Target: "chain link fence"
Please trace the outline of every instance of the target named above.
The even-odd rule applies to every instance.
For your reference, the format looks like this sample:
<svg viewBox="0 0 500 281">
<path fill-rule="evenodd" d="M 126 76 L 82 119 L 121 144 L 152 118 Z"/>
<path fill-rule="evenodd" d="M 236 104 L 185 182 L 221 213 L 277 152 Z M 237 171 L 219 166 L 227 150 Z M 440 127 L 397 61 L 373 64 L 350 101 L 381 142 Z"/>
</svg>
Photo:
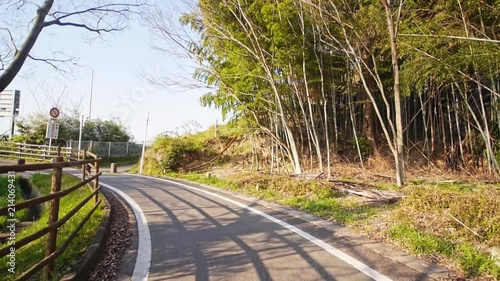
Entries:
<svg viewBox="0 0 500 281">
<path fill-rule="evenodd" d="M 88 141 L 81 141 L 81 148 L 89 151 L 101 157 L 127 156 L 134 156 L 141 155 L 142 149 L 142 143 L 126 142 L 110 142 Z M 73 151 L 78 151 L 79 141 L 70 141 L 65 142 L 67 147 L 71 147 Z M 146 148 L 154 143 L 153 142 L 146 142 Z"/>
</svg>

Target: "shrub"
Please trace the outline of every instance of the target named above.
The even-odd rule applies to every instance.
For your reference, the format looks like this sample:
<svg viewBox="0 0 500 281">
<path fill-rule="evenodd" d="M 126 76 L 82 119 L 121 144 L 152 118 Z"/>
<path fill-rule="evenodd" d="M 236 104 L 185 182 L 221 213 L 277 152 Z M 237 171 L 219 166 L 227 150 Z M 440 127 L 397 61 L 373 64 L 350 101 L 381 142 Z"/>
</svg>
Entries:
<svg viewBox="0 0 500 281">
<path fill-rule="evenodd" d="M 367 137 L 363 136 L 357 138 L 357 142 L 358 142 L 361 155 L 361 157 L 366 158 L 370 156 L 371 154 L 371 147 Z M 354 145 L 356 150 L 357 150 L 356 143 Z"/>
</svg>

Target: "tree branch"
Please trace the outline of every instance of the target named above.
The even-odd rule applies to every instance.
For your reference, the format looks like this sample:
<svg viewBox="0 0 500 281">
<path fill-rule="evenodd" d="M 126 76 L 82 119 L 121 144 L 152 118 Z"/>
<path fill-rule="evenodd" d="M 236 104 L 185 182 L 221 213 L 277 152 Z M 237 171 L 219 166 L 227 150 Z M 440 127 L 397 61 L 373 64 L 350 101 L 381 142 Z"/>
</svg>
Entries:
<svg viewBox="0 0 500 281">
<path fill-rule="evenodd" d="M 0 26 L 0 30 L 3 30 L 7 32 L 9 36 L 10 40 L 11 43 L 15 50 L 15 53 L 19 52 L 18 51 L 18 50 L 16 45 L 12 34 L 8 28 L 1 28 Z"/>
<path fill-rule="evenodd" d="M 125 13 L 131 13 L 138 14 L 140 13 L 130 10 L 131 7 L 139 7 L 145 4 L 147 2 L 145 2 L 141 4 L 121 4 L 117 3 L 113 4 L 108 4 L 90 8 L 83 10 L 72 12 L 68 12 L 56 11 L 50 15 L 56 19 L 54 20 L 59 20 L 76 15 L 79 15 L 87 13 L 98 12 L 102 12 Z M 113 9 L 113 7 L 121 8 L 123 9 Z M 58 16 L 56 15 L 60 14 L 63 16 Z"/>
<path fill-rule="evenodd" d="M 62 69 L 55 64 L 56 63 L 64 63 L 72 61 L 71 59 L 53 59 L 41 58 L 37 58 L 31 55 L 28 55 L 29 58 L 35 61 L 40 61 L 46 63 L 51 66 L 55 69 L 61 72 L 68 73 L 68 72 Z"/>
<path fill-rule="evenodd" d="M 86 24 L 69 22 L 61 22 L 58 20 L 52 20 L 54 21 L 45 22 L 43 27 L 47 27 L 52 25 L 67 26 L 77 27 L 86 29 L 92 32 L 95 32 L 99 34 L 102 32 L 106 32 L 121 31 L 124 29 L 123 27 L 119 28 L 94 28 L 87 25 Z"/>
</svg>

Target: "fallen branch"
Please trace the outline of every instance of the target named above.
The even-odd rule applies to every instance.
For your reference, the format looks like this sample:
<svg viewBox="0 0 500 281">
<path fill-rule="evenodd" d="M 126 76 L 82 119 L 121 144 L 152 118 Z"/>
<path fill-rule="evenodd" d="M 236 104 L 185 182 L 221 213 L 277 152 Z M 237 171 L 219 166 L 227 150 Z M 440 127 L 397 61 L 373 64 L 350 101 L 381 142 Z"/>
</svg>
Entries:
<svg viewBox="0 0 500 281">
<path fill-rule="evenodd" d="M 200 165 L 192 167 L 187 167 L 183 170 L 186 171 L 191 171 L 200 169 L 205 167 L 209 165 L 215 161 L 222 156 L 227 149 L 236 141 L 237 137 L 236 137 L 232 139 L 220 153 L 209 161 Z"/>
<path fill-rule="evenodd" d="M 444 212 L 448 215 L 461 225 L 478 237 L 481 238 L 481 236 L 476 232 L 470 228 L 462 222 L 448 212 L 446 211 Z"/>
<path fill-rule="evenodd" d="M 337 180 L 338 185 L 336 185 L 332 188 L 340 192 L 348 193 L 368 198 L 372 200 L 383 202 L 392 203 L 397 201 L 404 197 L 403 195 L 395 193 L 382 192 L 378 190 L 374 189 L 361 189 L 357 187 L 351 183 Z"/>
</svg>

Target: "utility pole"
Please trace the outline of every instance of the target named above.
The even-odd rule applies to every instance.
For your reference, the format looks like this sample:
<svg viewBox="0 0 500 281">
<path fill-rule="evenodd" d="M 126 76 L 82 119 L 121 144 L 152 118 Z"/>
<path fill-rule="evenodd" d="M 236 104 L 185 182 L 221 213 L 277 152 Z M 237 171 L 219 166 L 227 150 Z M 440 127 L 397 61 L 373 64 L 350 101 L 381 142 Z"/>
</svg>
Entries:
<svg viewBox="0 0 500 281">
<path fill-rule="evenodd" d="M 145 132 L 143 144 L 142 149 L 142 151 L 140 163 L 140 169 L 139 173 L 142 175 L 144 160 L 144 156 L 146 143 L 148 127 L 149 119 L 149 113 L 148 111 L 146 122 Z"/>
<path fill-rule="evenodd" d="M 91 83 L 90 94 L 89 115 L 88 116 L 89 121 L 91 120 L 92 104 L 93 91 L 94 77 L 94 71 L 92 67 Z"/>
<path fill-rule="evenodd" d="M 79 134 L 78 149 L 78 160 L 80 160 L 81 143 L 82 141 L 82 131 L 84 119 L 84 115 L 82 114 L 80 118 Z"/>
</svg>

